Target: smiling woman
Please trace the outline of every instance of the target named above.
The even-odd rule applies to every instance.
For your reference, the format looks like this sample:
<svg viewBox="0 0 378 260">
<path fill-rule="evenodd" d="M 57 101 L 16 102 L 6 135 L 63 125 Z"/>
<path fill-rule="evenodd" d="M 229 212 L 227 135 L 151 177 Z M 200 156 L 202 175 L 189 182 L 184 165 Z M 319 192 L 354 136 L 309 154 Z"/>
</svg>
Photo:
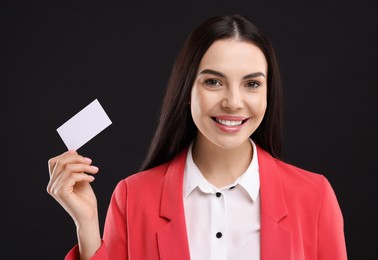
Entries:
<svg viewBox="0 0 378 260">
<path fill-rule="evenodd" d="M 115 189 L 109 206 L 102 239 L 100 233 L 96 201 L 91 185 L 98 168 L 91 167 L 92 161 L 73 150 L 49 159 L 50 179 L 47 190 L 60 203 L 73 219 L 77 228 L 78 244 L 67 254 L 66 259 L 193 259 L 264 259 L 298 259 L 347 260 L 343 226 L 343 217 L 335 194 L 328 180 L 322 175 L 297 168 L 280 160 L 282 119 L 280 76 L 274 52 L 268 40 L 251 21 L 241 15 L 225 15 L 211 18 L 203 22 L 190 34 L 175 63 L 163 103 L 159 124 L 140 172 L 121 180 Z"/>
</svg>

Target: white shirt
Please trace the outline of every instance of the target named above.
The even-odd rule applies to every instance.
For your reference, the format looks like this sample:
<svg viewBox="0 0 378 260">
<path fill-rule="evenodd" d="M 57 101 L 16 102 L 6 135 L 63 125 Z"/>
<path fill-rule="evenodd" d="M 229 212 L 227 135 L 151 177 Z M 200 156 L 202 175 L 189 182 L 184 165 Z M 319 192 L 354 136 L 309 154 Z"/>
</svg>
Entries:
<svg viewBox="0 0 378 260">
<path fill-rule="evenodd" d="M 193 161 L 192 154 L 192 144 L 189 146 L 184 174 L 183 193 L 184 207 L 191 260 L 242 260 L 246 259 L 251 260 L 260 260 L 260 208 L 259 189 L 260 187 L 256 147 L 251 139 L 253 147 L 253 157 L 250 164 L 245 172 L 233 184 L 220 188 L 216 187 L 207 181 Z"/>
</svg>

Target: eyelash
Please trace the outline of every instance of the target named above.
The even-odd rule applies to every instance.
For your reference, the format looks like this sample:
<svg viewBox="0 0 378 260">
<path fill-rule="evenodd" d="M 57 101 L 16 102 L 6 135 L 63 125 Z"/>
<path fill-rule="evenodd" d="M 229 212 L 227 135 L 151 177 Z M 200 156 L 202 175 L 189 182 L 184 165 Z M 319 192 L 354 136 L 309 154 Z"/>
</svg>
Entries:
<svg viewBox="0 0 378 260">
<path fill-rule="evenodd" d="M 246 87 L 247 85 L 247 88 L 251 89 L 255 89 L 259 87 L 261 84 L 259 82 L 255 81 L 249 81 L 251 82 L 247 82 Z M 253 84 L 253 86 L 250 86 L 250 84 Z"/>
<path fill-rule="evenodd" d="M 221 82 L 219 80 L 215 79 L 207 79 L 205 80 L 204 80 L 203 84 L 207 86 L 212 87 L 222 86 Z M 254 89 L 258 88 L 261 84 L 259 82 L 255 81 L 250 81 L 245 84 L 245 86 L 249 89 Z"/>
<path fill-rule="evenodd" d="M 222 85 L 219 80 L 215 79 L 208 79 L 204 80 L 203 84 L 205 84 L 207 86 L 211 87 L 215 87 L 220 85 L 220 86 Z"/>
</svg>

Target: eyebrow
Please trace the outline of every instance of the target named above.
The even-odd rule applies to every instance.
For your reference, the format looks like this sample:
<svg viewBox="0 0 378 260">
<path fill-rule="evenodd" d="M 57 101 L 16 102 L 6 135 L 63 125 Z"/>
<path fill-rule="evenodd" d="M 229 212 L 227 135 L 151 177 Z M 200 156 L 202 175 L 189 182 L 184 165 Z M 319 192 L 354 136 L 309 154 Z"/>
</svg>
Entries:
<svg viewBox="0 0 378 260">
<path fill-rule="evenodd" d="M 202 71 L 198 74 L 209 74 L 220 77 L 225 78 L 226 76 L 220 72 L 209 69 L 206 69 Z M 244 76 L 241 78 L 244 79 L 254 78 L 260 76 L 261 76 L 265 78 L 265 74 L 261 72 L 254 72 L 256 73 L 251 73 Z"/>
</svg>

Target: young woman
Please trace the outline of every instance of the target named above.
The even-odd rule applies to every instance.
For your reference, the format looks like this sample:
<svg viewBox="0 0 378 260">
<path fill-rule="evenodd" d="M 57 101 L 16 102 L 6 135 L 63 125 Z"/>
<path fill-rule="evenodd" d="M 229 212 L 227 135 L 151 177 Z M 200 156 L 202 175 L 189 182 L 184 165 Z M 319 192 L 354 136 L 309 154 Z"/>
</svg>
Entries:
<svg viewBox="0 0 378 260">
<path fill-rule="evenodd" d="M 47 190 L 64 208 L 72 216 L 77 228 L 78 244 L 67 254 L 66 259 L 161 259 L 165 260 L 228 259 L 306 259 L 343 260 L 347 259 L 343 227 L 343 217 L 331 185 L 323 175 L 309 172 L 283 162 L 279 158 L 281 147 L 281 83 L 275 54 L 269 42 L 252 22 L 240 15 L 212 17 L 198 26 L 190 35 L 179 54 L 173 69 L 164 100 L 159 123 L 141 171 L 120 181 L 115 189 L 109 206 L 102 239 L 100 235 L 96 199 L 90 184 L 98 170 L 89 159 L 80 155 L 75 151 L 69 151 L 49 160 L 50 181 Z"/>
</svg>

